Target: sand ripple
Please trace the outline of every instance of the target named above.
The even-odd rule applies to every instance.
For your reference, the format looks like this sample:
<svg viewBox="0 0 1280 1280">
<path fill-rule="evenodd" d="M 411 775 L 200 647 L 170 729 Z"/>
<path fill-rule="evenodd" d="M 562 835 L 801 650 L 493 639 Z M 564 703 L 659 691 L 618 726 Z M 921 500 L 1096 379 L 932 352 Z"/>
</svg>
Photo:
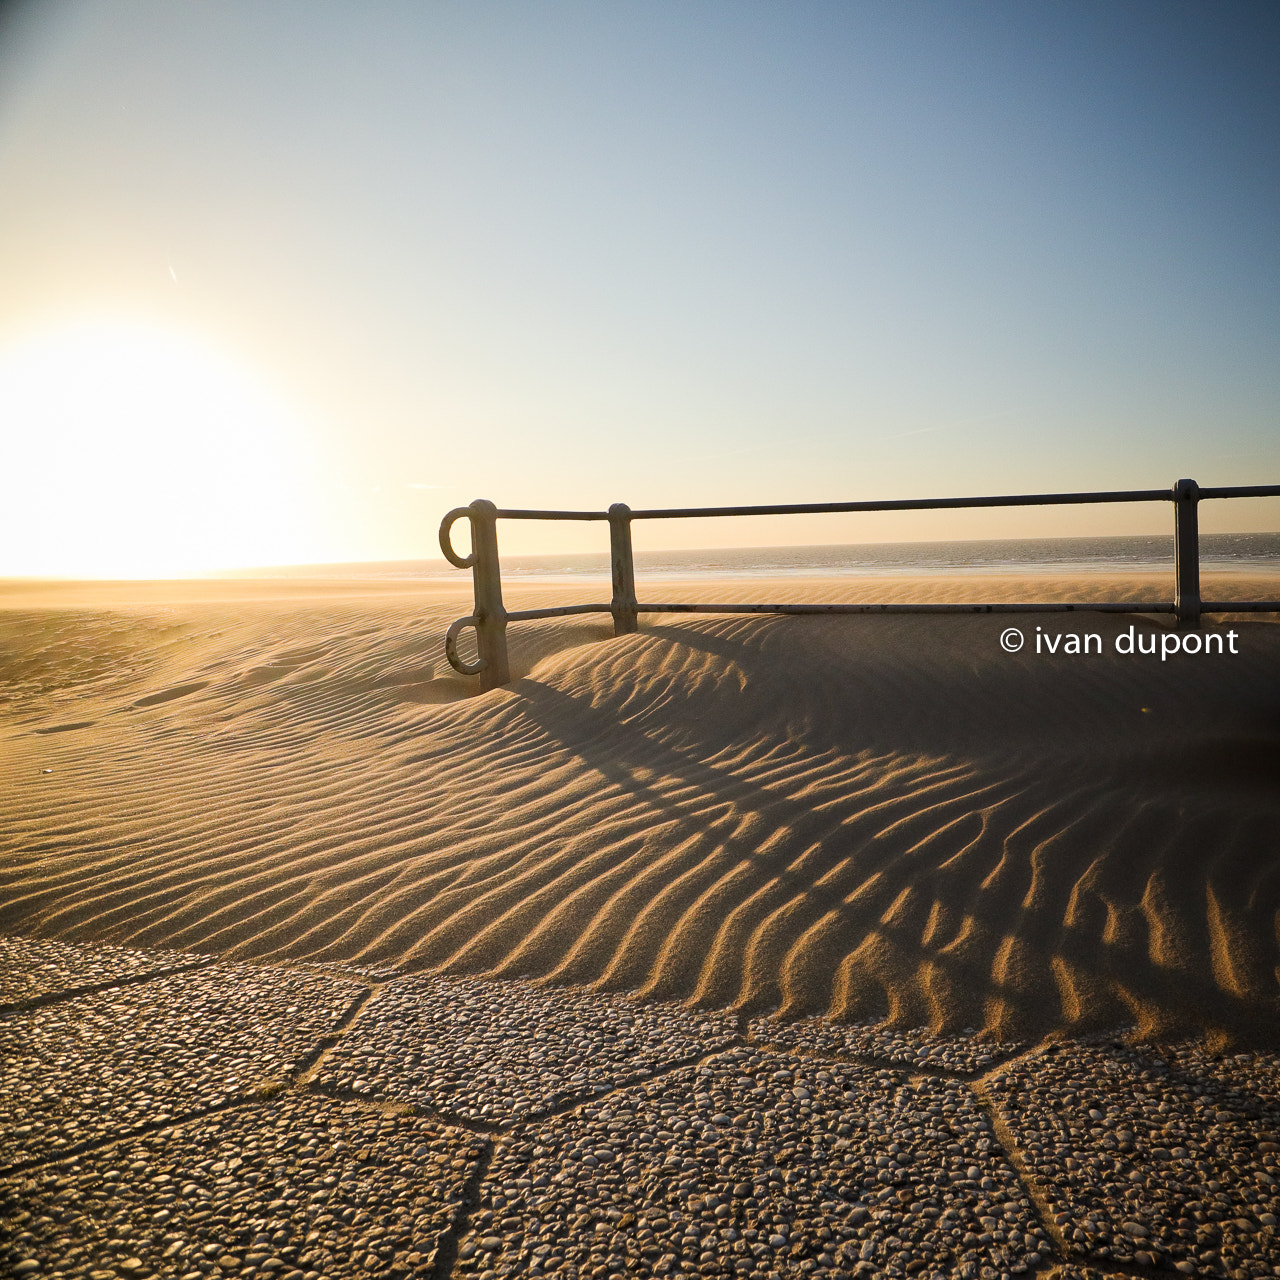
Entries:
<svg viewBox="0 0 1280 1280">
<path fill-rule="evenodd" d="M 257 603 L 6 614 L 4 828 L 0 843 L 0 928 L 46 936 L 224 953 L 235 958 L 335 960 L 583 984 L 742 1010 L 987 1030 L 1010 1038 L 1133 1024 L 1147 1036 L 1195 1030 L 1257 1043 L 1279 1036 L 1280 627 L 1238 622 L 1242 653 L 1232 658 L 1123 659 L 1110 640 L 1134 618 L 1092 615 L 1040 624 L 1103 634 L 1104 655 L 1073 659 L 1001 652 L 996 639 L 1007 620 L 993 617 L 711 617 L 665 621 L 615 641 L 597 621 L 528 624 L 517 633 L 517 684 L 480 697 L 440 661 L 439 634 L 458 602 L 394 599 Z"/>
</svg>

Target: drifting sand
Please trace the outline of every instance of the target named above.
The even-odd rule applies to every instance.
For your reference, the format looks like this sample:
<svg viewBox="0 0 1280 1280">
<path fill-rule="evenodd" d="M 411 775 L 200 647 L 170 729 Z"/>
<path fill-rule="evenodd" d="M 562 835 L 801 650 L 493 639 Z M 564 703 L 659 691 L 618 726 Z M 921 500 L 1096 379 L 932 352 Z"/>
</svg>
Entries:
<svg viewBox="0 0 1280 1280">
<path fill-rule="evenodd" d="M 1142 1038 L 1207 1033 L 1214 1042 L 1280 1043 L 1280 626 L 1256 619 L 1233 621 L 1238 655 L 1118 656 L 1114 636 L 1168 627 L 1133 615 L 758 617 L 647 617 L 639 635 L 612 639 L 607 616 L 512 624 L 513 686 L 483 695 L 444 664 L 441 637 L 448 620 L 470 611 L 469 586 L 450 583 L 9 584 L 0 591 L 0 814 L 0 931 L 222 953 L 238 959 L 340 961 L 582 984 L 716 1006 L 1026 1037 L 1133 1026 Z M 779 581 L 641 587 L 650 599 L 1165 599 L 1167 580 L 1088 577 L 1074 583 L 970 575 L 943 580 Z M 1100 657 L 1002 652 L 997 637 L 1006 626 L 1101 635 Z M 508 608 L 600 598 L 602 587 L 509 589 Z M 1206 596 L 1275 599 L 1276 581 L 1220 578 Z"/>
</svg>

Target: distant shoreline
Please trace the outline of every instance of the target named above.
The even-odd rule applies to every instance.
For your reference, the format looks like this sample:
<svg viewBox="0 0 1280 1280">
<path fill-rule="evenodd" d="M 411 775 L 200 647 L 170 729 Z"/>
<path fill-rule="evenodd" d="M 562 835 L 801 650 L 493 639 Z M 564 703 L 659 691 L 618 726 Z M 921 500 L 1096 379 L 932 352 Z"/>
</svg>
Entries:
<svg viewBox="0 0 1280 1280">
<path fill-rule="evenodd" d="M 1050 538 L 919 541 L 647 551 L 636 549 L 636 571 L 652 578 L 863 576 L 973 572 L 1158 573 L 1173 569 L 1173 543 L 1169 534 Z M 442 559 L 337 563 L 225 570 L 191 576 L 200 579 L 326 578 L 385 579 L 462 578 L 462 573 Z M 1202 572 L 1280 573 L 1280 533 L 1203 533 L 1200 540 Z M 502 556 L 504 577 L 550 581 L 609 577 L 609 556 L 604 552 Z"/>
</svg>

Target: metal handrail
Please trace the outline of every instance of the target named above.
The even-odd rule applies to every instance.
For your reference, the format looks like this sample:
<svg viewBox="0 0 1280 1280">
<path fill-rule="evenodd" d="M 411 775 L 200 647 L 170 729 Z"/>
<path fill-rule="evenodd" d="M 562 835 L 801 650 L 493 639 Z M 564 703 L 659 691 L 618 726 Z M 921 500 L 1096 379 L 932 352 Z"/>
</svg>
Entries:
<svg viewBox="0 0 1280 1280">
<path fill-rule="evenodd" d="M 510 680 L 505 631 L 508 622 L 591 613 L 612 613 L 615 636 L 636 632 L 639 613 L 789 614 L 1115 612 L 1175 614 L 1179 628 L 1196 628 L 1205 612 L 1280 612 L 1280 601 L 1201 601 L 1199 574 L 1198 503 L 1205 499 L 1280 496 L 1280 484 L 1200 488 L 1194 480 L 1181 479 L 1168 489 L 780 505 L 632 510 L 620 502 L 603 511 L 500 509 L 484 498 L 446 513 L 440 528 L 440 545 L 445 558 L 456 567 L 472 569 L 475 601 L 474 613 L 451 624 L 446 635 L 446 657 L 460 674 L 479 674 L 482 691 L 504 685 Z M 1174 503 L 1175 595 L 1173 601 L 1081 603 L 1058 602 L 985 604 L 754 604 L 640 603 L 636 596 L 631 529 L 634 520 L 1080 504 L 1165 501 Z M 496 525 L 497 519 L 607 521 L 610 526 L 612 601 L 508 612 L 503 605 Z M 450 536 L 453 523 L 465 516 L 471 521 L 472 553 L 464 558 L 453 548 Z M 478 658 L 469 664 L 458 656 L 457 637 L 468 626 L 476 630 Z"/>
</svg>

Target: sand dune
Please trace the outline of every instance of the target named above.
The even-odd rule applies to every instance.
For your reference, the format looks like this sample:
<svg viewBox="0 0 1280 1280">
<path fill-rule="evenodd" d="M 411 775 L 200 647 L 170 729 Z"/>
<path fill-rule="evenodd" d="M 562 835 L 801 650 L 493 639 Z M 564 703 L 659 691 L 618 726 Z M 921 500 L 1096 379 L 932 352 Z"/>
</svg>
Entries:
<svg viewBox="0 0 1280 1280">
<path fill-rule="evenodd" d="M 470 598 L 453 584 L 118 584 L 87 598 L 63 588 L 13 587 L 0 595 L 4 761 L 0 792 L 0 930 L 222 953 L 241 959 L 345 960 L 448 972 L 523 976 L 738 1008 L 1023 1037 L 1133 1025 L 1143 1037 L 1197 1033 L 1256 1045 L 1280 1041 L 1280 626 L 1255 619 L 1235 621 L 1238 655 L 1118 656 L 1114 636 L 1168 625 L 1127 615 L 647 618 L 639 635 L 612 639 L 605 617 L 518 624 L 511 631 L 515 684 L 481 696 L 443 663 L 441 634 Z M 1168 585 L 1139 579 L 1054 583 L 976 576 L 940 581 L 736 583 L 655 588 L 649 598 L 832 599 L 1162 598 Z M 997 637 L 1007 625 L 1100 634 L 1102 655 L 1004 653 Z M 509 607 L 597 597 L 600 588 L 520 588 Z M 1215 582 L 1213 595 L 1276 596 L 1276 583 Z"/>
</svg>

